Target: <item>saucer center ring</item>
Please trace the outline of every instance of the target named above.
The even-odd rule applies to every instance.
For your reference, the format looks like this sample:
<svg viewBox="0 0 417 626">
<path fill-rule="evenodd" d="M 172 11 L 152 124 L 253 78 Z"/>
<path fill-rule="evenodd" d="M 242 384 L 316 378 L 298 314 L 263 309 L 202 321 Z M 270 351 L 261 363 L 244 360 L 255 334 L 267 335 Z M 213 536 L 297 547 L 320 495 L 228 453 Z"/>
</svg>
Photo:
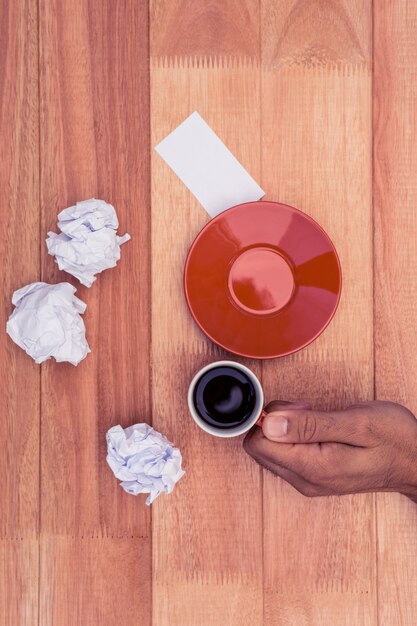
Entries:
<svg viewBox="0 0 417 626">
<path fill-rule="evenodd" d="M 238 307 L 251 314 L 262 315 L 274 313 L 283 308 L 291 298 L 295 284 L 292 269 L 286 260 L 275 250 L 265 247 L 255 247 L 243 251 L 234 261 L 230 268 L 228 279 L 228 287 L 231 298 Z"/>
</svg>

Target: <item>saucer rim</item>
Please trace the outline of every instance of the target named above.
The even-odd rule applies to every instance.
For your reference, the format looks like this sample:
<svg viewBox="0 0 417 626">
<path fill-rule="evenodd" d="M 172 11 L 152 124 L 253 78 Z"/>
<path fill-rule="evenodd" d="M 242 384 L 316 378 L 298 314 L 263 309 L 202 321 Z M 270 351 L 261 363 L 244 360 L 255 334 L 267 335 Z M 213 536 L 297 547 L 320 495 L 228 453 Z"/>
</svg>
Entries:
<svg viewBox="0 0 417 626">
<path fill-rule="evenodd" d="M 183 287 L 188 309 L 193 319 L 202 333 L 216 345 L 230 353 L 242 357 L 257 360 L 271 360 L 291 355 L 304 349 L 316 340 L 327 328 L 333 319 L 339 306 L 343 287 L 343 278 L 340 260 L 337 250 L 331 238 L 320 224 L 311 216 L 291 205 L 275 201 L 267 200 L 258 200 L 235 205 L 223 211 L 208 221 L 199 232 L 194 239 L 188 251 L 183 272 Z M 331 245 L 335 256 L 339 272 L 339 288 L 333 312 L 318 333 L 295 349 L 277 354 L 265 356 L 256 356 L 252 354 L 236 351 L 216 340 L 209 332 L 205 330 L 194 313 L 190 301 L 187 284 L 187 274 L 191 255 L 200 238 L 204 236 L 206 230 L 215 222 L 219 221 L 225 214 L 236 210 L 244 206 L 257 205 L 262 204 L 268 204 L 288 208 L 298 213 L 304 218 L 318 228 Z"/>
</svg>

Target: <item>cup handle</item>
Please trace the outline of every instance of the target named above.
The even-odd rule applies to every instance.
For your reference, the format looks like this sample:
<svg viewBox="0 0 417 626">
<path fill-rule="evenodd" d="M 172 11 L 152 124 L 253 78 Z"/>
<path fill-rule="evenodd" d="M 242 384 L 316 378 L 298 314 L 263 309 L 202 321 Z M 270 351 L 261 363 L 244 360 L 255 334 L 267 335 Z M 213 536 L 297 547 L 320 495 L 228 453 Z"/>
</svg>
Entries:
<svg viewBox="0 0 417 626">
<path fill-rule="evenodd" d="M 261 426 L 264 418 L 265 418 L 267 414 L 265 410 L 263 409 L 260 416 L 257 421 L 256 424 L 256 425 Z"/>
</svg>

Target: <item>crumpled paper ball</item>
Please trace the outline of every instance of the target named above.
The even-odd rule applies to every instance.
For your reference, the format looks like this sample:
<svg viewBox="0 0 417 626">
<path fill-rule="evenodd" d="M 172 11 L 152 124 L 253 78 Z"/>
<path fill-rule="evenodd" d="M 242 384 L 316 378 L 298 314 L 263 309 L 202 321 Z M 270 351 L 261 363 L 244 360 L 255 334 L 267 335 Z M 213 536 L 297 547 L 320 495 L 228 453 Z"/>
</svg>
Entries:
<svg viewBox="0 0 417 626">
<path fill-rule="evenodd" d="M 120 258 L 120 246 L 132 238 L 127 234 L 121 237 L 115 233 L 119 225 L 117 216 L 114 207 L 102 200 L 92 198 L 88 200 L 78 202 L 74 205 L 61 211 L 58 216 L 58 227 L 61 231 L 60 235 L 50 231 L 46 240 L 49 255 L 54 256 L 60 270 L 66 271 L 77 278 L 83 285 L 90 287 L 96 279 L 96 274 L 115 266 Z"/>
<path fill-rule="evenodd" d="M 6 330 L 13 341 L 39 364 L 52 357 L 58 362 L 66 361 L 76 365 L 89 353 L 90 349 L 85 337 L 85 327 L 81 314 L 85 312 L 86 304 L 75 296 L 76 288 L 66 282 L 51 285 L 43 282 L 34 282 L 14 292 L 11 302 L 16 306 L 6 323 Z"/>
<path fill-rule="evenodd" d="M 142 493 L 150 493 L 145 503 L 149 505 L 162 493 L 171 493 L 175 485 L 185 473 L 182 469 L 182 456 L 179 450 L 163 435 L 145 423 L 140 423 L 124 429 L 119 425 L 111 428 L 106 434 L 108 455 L 107 453 L 107 461 L 115 476 L 122 481 L 121 486 L 128 493 L 135 495 Z"/>
</svg>

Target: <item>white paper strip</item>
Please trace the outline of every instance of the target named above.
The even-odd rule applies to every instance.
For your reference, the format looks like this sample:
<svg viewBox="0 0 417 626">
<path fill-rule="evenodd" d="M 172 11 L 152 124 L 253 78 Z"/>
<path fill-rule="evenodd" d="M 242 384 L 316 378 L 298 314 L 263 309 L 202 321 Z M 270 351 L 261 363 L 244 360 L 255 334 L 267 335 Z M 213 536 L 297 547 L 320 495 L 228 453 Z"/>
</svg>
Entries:
<svg viewBox="0 0 417 626">
<path fill-rule="evenodd" d="M 265 193 L 197 112 L 194 112 L 154 148 L 173 170 L 212 217 L 233 206 L 241 203 L 259 200 Z"/>
</svg>

